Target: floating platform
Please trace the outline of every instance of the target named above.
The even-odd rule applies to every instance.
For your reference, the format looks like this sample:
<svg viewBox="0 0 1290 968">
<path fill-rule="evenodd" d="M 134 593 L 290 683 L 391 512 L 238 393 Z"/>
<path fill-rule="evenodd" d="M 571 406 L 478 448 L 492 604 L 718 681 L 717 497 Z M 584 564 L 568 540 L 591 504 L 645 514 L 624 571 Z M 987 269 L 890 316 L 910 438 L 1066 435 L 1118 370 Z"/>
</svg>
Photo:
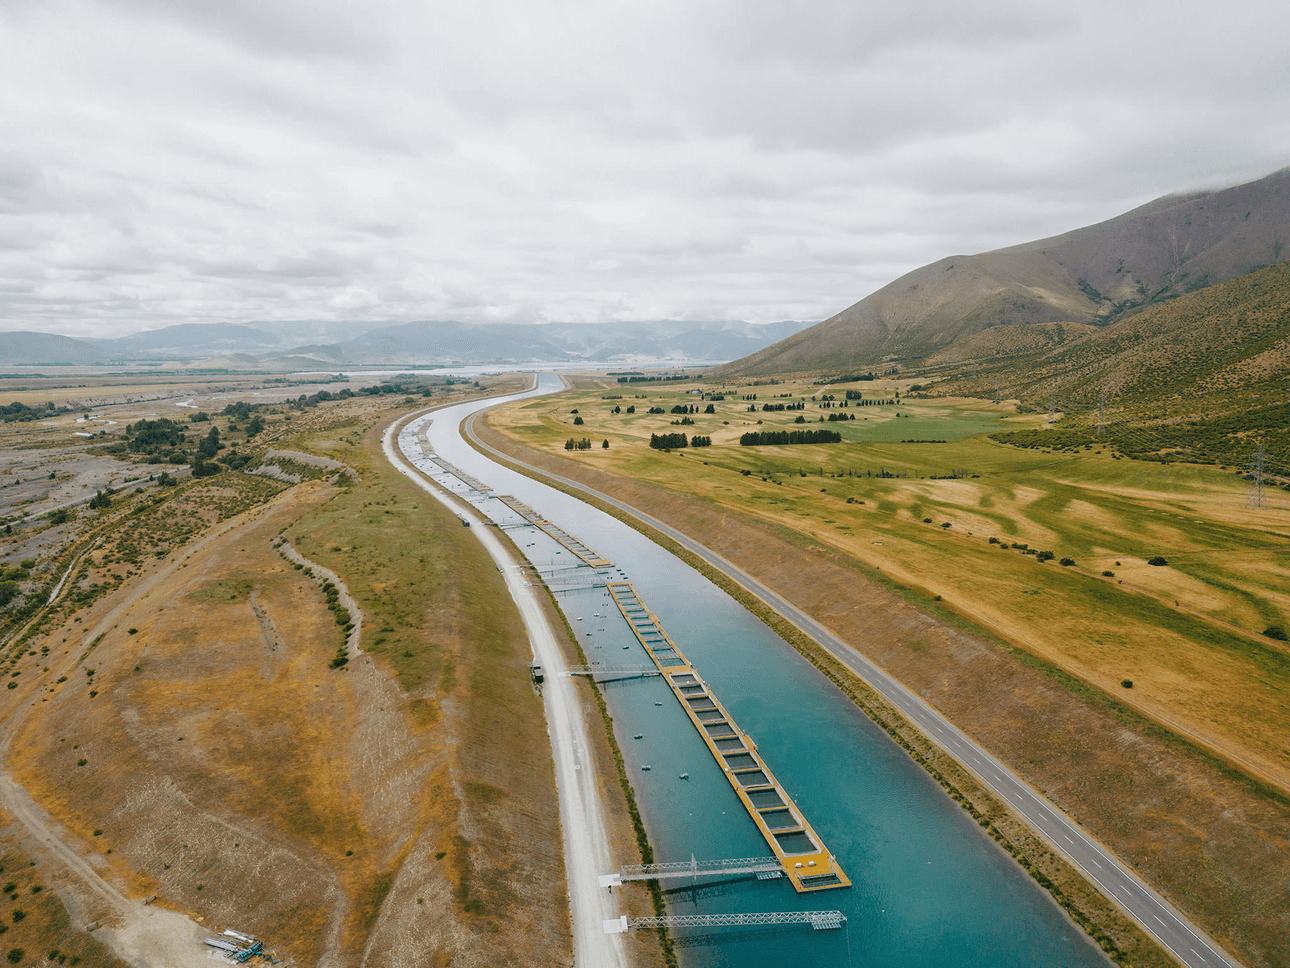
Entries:
<svg viewBox="0 0 1290 968">
<path fill-rule="evenodd" d="M 510 495 L 499 495 L 498 500 L 519 514 L 526 520 L 546 533 L 591 567 L 599 569 L 613 567 L 612 562 L 592 550 L 580 540 L 567 532 L 561 527 L 546 519 L 530 506 Z"/>
<path fill-rule="evenodd" d="M 646 606 L 630 581 L 610 581 L 605 584 L 640 643 L 644 646 L 749 813 L 797 892 L 804 892 L 852 886 L 849 879 L 758 753 L 754 742 L 739 727 Z"/>
<path fill-rule="evenodd" d="M 456 477 L 472 489 L 483 492 L 492 490 L 491 486 L 485 484 L 465 471 L 437 456 L 428 455 L 430 460 L 446 472 Z"/>
<path fill-rule="evenodd" d="M 434 448 L 428 437 L 429 428 L 433 424 L 433 420 L 427 420 L 417 429 L 416 436 L 424 456 L 429 457 L 433 457 L 435 452 Z"/>
</svg>

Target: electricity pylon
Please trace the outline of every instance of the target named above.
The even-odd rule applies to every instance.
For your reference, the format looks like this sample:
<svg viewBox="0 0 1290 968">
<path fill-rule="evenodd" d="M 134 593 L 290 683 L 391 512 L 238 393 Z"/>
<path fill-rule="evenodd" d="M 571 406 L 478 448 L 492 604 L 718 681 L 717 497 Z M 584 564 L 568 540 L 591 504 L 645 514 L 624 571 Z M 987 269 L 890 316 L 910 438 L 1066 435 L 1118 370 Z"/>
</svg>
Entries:
<svg viewBox="0 0 1290 968">
<path fill-rule="evenodd" d="M 1263 479 L 1264 471 L 1265 444 L 1261 442 L 1259 449 L 1250 463 L 1246 465 L 1252 470 L 1253 474 L 1250 491 L 1246 506 L 1248 508 L 1257 509 L 1266 508 L 1265 484 Z"/>
</svg>

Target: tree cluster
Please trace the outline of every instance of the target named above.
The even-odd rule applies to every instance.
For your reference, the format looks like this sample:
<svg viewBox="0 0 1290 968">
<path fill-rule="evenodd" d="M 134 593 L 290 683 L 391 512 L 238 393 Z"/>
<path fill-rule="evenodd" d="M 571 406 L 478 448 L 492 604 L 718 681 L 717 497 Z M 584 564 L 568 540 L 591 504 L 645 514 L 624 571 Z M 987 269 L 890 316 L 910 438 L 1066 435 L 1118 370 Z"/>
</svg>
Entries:
<svg viewBox="0 0 1290 968">
<path fill-rule="evenodd" d="M 652 434 L 649 446 L 654 449 L 680 449 L 689 446 L 689 442 L 686 433 L 667 433 L 663 434 Z"/>
<path fill-rule="evenodd" d="M 33 408 L 18 401 L 7 405 L 0 405 L 0 418 L 5 422 L 27 422 L 57 414 L 72 412 L 69 408 L 56 408 L 52 401 L 43 406 Z"/>
<path fill-rule="evenodd" d="M 126 424 L 125 433 L 127 450 L 133 453 L 158 454 L 169 453 L 181 447 L 186 439 L 183 425 L 167 417 L 154 420 L 143 419 L 133 424 Z"/>
</svg>

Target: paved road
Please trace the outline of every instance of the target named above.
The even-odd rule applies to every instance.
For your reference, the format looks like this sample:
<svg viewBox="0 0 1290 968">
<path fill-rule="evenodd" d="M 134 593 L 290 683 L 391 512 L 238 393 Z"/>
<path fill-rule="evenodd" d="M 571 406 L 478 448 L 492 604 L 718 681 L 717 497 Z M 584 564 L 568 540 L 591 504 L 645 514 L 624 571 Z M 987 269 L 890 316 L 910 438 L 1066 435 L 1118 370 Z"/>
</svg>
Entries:
<svg viewBox="0 0 1290 968">
<path fill-rule="evenodd" d="M 1077 867 L 1113 901 L 1188 968 L 1240 968 L 1240 964 L 1080 827 L 1071 819 L 909 689 L 790 602 L 686 534 L 621 501 L 575 481 L 514 459 L 481 441 L 473 430 L 474 414 L 464 424 L 470 440 L 480 449 L 531 472 L 534 476 L 550 479 L 599 499 L 663 533 L 748 590 L 820 644 L 896 707 L 1031 825 L 1056 850 Z"/>
<path fill-rule="evenodd" d="M 543 667 L 546 678 L 542 689 L 555 767 L 573 931 L 575 964 L 587 968 L 625 968 L 628 964 L 621 934 L 605 934 L 604 922 L 619 917 L 614 898 L 599 885 L 599 874 L 616 868 L 609 846 L 597 788 L 597 775 L 590 759 L 587 725 L 573 678 L 567 675 L 567 666 L 535 592 L 509 548 L 488 523 L 417 472 L 395 445 L 405 443 L 419 455 L 418 441 L 399 441 L 394 432 L 402 422 L 395 422 L 384 434 L 383 449 L 391 464 L 472 526 L 473 532 L 502 571 L 508 589 L 520 611 L 537 660 Z"/>
</svg>

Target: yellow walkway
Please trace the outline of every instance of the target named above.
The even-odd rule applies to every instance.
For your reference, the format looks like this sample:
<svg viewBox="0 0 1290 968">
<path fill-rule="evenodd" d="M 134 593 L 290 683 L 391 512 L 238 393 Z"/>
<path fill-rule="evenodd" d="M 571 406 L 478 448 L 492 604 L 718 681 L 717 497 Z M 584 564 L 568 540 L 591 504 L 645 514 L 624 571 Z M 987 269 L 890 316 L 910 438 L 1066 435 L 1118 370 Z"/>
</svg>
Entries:
<svg viewBox="0 0 1290 968">
<path fill-rule="evenodd" d="M 606 584 L 618 607 L 664 677 L 757 826 L 797 891 L 803 892 L 850 886 L 851 882 L 757 752 L 755 743 L 740 729 L 643 602 L 630 581 L 611 581 Z"/>
</svg>

